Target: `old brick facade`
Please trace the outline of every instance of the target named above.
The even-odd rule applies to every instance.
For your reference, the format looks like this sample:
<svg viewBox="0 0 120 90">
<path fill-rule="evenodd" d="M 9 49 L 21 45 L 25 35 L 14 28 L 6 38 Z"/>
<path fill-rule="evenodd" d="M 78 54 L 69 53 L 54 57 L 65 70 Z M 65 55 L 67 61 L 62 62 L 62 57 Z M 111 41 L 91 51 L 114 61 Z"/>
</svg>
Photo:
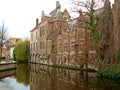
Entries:
<svg viewBox="0 0 120 90">
<path fill-rule="evenodd" d="M 65 9 L 63 12 L 60 10 L 61 6 L 58 0 L 56 3 L 56 8 L 48 15 L 44 14 L 44 11 L 42 11 L 41 20 L 41 22 L 38 21 L 38 19 L 36 19 L 36 27 L 32 30 L 31 31 L 31 62 L 37 63 L 50 64 L 61 64 L 74 66 L 78 66 L 83 64 L 88 63 L 88 60 L 91 60 L 92 56 L 95 54 L 95 50 L 91 39 L 92 34 L 91 31 L 86 29 L 85 18 L 83 14 L 81 13 L 78 18 L 72 20 L 67 10 Z"/>
</svg>

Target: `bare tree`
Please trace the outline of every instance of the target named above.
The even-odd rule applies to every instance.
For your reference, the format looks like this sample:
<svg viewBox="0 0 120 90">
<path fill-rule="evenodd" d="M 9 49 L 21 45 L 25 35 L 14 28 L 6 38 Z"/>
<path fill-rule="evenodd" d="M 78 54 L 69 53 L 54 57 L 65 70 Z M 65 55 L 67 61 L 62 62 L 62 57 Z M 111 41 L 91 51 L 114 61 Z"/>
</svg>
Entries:
<svg viewBox="0 0 120 90">
<path fill-rule="evenodd" d="M 97 35 L 95 34 L 97 34 L 96 29 L 97 31 L 96 27 L 97 28 L 99 16 L 101 13 L 103 9 L 102 9 L 104 5 L 105 1 L 103 0 L 72 0 L 72 2 L 75 6 L 73 9 L 73 11 L 80 13 L 82 9 L 82 13 L 83 11 L 86 17 L 87 18 L 88 18 L 86 22 L 87 28 L 88 29 L 92 31 L 93 35 L 93 39 L 96 39 L 94 40 L 98 39 Z"/>
<path fill-rule="evenodd" d="M 6 39 L 7 39 L 7 28 L 5 26 L 3 21 L 2 27 L 1 25 L 0 28 L 0 58 L 2 58 L 2 48 Z"/>
<path fill-rule="evenodd" d="M 103 5 L 104 7 L 105 0 L 76 0 L 72 0 L 72 2 L 75 6 L 73 9 L 73 11 L 80 13 L 82 11 L 84 14 L 86 18 L 86 27 L 88 31 L 89 29 L 92 33 L 93 44 L 92 42 L 90 46 L 90 43 L 84 43 L 87 45 L 84 45 L 83 50 L 84 56 L 85 54 L 86 67 L 87 69 L 87 64 L 89 63 L 88 60 L 89 59 L 88 56 L 89 52 L 89 48 L 92 46 L 94 46 L 96 51 L 96 56 L 95 54 L 94 59 L 98 57 L 97 53 L 99 49 L 97 48 L 99 48 L 98 45 L 99 41 L 99 37 L 97 29 L 98 24 L 99 20 L 99 17 L 103 11 Z M 85 36 L 85 40 L 87 40 L 87 36 L 86 34 Z M 109 0 L 106 0 L 107 2 Z M 85 33 L 87 34 L 87 32 Z"/>
<path fill-rule="evenodd" d="M 114 60 L 113 55 L 114 55 L 113 52 L 114 52 L 113 47 L 113 30 L 112 21 L 113 23 L 112 16 L 112 11 L 111 7 L 110 2 L 109 0 L 106 0 L 103 10 L 101 17 L 99 21 L 99 23 L 97 27 L 97 29 L 99 33 L 99 53 L 98 51 L 100 60 L 102 60 L 105 64 L 109 64 L 110 63 Z"/>
</svg>

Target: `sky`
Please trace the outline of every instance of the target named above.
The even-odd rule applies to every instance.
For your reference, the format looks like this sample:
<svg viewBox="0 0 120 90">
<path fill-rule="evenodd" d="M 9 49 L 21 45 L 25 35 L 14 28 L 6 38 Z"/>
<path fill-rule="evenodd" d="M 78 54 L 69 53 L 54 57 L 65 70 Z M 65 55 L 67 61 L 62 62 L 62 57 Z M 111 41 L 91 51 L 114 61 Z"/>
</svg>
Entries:
<svg viewBox="0 0 120 90">
<path fill-rule="evenodd" d="M 35 26 L 36 22 L 36 18 L 40 19 L 41 17 L 41 13 L 43 9 L 45 13 L 45 14 L 49 14 L 54 8 L 55 10 L 56 5 L 56 1 L 58 0 L 0 0 L 0 25 L 1 27 L 3 22 L 4 22 L 6 29 L 7 27 L 8 33 L 8 37 L 25 38 L 30 38 L 30 32 Z M 72 5 L 71 0 L 59 0 L 61 5 L 61 10 L 63 11 L 65 8 L 69 10 L 70 12 Z M 112 2 L 113 4 L 113 0 L 109 0 Z M 74 17 L 74 14 L 73 15 Z"/>
</svg>

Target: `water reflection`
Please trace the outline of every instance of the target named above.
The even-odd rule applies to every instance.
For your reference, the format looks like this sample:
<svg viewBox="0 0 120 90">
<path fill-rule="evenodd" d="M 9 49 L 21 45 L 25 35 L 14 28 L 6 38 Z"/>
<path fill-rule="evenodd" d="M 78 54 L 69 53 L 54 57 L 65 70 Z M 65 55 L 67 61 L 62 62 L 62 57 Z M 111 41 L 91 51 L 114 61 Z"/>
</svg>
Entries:
<svg viewBox="0 0 120 90">
<path fill-rule="evenodd" d="M 24 64 L 18 64 L 16 69 L 16 73 L 15 72 L 15 70 L 12 70 L 0 72 L 0 78 L 2 78 L 1 81 L 11 88 L 13 89 L 11 90 L 108 90 L 106 89 L 113 90 L 120 90 L 120 80 L 110 80 L 102 78 L 96 78 L 95 73 L 91 72 L 78 71 L 67 69 L 62 68 L 58 68 L 47 66 L 42 65 L 38 64 L 30 64 L 30 69 L 28 65 Z M 8 76 L 12 76 L 13 77 L 9 77 L 5 78 L 4 77 Z M 12 75 L 16 74 L 15 76 Z"/>
<path fill-rule="evenodd" d="M 10 69 L 12 70 L 0 71 L 0 79 L 7 77 L 9 77 L 15 75 L 16 75 L 16 69 Z"/>
<path fill-rule="evenodd" d="M 19 84 L 16 80 L 16 78 L 12 77 L 7 77 L 1 80 L 9 89 L 10 87 L 10 90 L 30 90 L 29 87 L 30 86 L 25 86 L 24 84 L 20 83 Z M 0 90 L 1 90 L 1 89 L 0 88 Z M 3 90 L 4 90 L 4 89 L 3 88 Z"/>
<path fill-rule="evenodd" d="M 18 64 L 16 68 L 17 69 L 8 70 L 0 72 L 0 82 L 4 83 L 7 87 L 11 88 L 11 90 L 30 90 L 29 86 L 30 78 L 30 72 L 28 64 Z"/>
<path fill-rule="evenodd" d="M 30 76 L 29 65 L 27 64 L 18 64 L 17 66 L 16 73 L 17 75 L 16 76 L 17 82 L 22 83 L 26 86 L 28 86 L 30 81 L 30 78 L 29 80 Z"/>
<path fill-rule="evenodd" d="M 105 79 L 99 79 L 95 77 L 95 73 L 91 72 L 87 72 L 71 70 L 60 68 L 55 68 L 42 65 L 36 64 L 31 64 L 30 73 L 30 90 L 108 90 L 106 89 L 113 90 L 119 90 L 120 86 L 120 81 L 109 80 Z"/>
<path fill-rule="evenodd" d="M 96 84 L 96 89 L 99 90 L 120 90 L 120 80 L 119 79 L 111 80 L 106 79 L 102 78 L 98 79 L 98 82 Z"/>
</svg>

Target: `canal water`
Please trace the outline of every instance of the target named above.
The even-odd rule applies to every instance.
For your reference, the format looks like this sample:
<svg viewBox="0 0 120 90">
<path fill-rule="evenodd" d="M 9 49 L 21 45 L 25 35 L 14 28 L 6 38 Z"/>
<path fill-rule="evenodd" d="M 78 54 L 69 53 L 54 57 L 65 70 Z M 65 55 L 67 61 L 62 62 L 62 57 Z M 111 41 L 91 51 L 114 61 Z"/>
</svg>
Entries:
<svg viewBox="0 0 120 90">
<path fill-rule="evenodd" d="M 93 72 L 78 71 L 74 70 L 66 69 L 62 68 L 58 68 L 47 66 L 42 65 L 38 64 L 18 64 L 16 70 L 12 70 L 0 72 L 0 82 L 2 82 L 7 86 L 13 90 L 120 90 L 120 81 L 119 79 L 113 80 L 101 78 L 97 78 L 95 73 Z"/>
</svg>

